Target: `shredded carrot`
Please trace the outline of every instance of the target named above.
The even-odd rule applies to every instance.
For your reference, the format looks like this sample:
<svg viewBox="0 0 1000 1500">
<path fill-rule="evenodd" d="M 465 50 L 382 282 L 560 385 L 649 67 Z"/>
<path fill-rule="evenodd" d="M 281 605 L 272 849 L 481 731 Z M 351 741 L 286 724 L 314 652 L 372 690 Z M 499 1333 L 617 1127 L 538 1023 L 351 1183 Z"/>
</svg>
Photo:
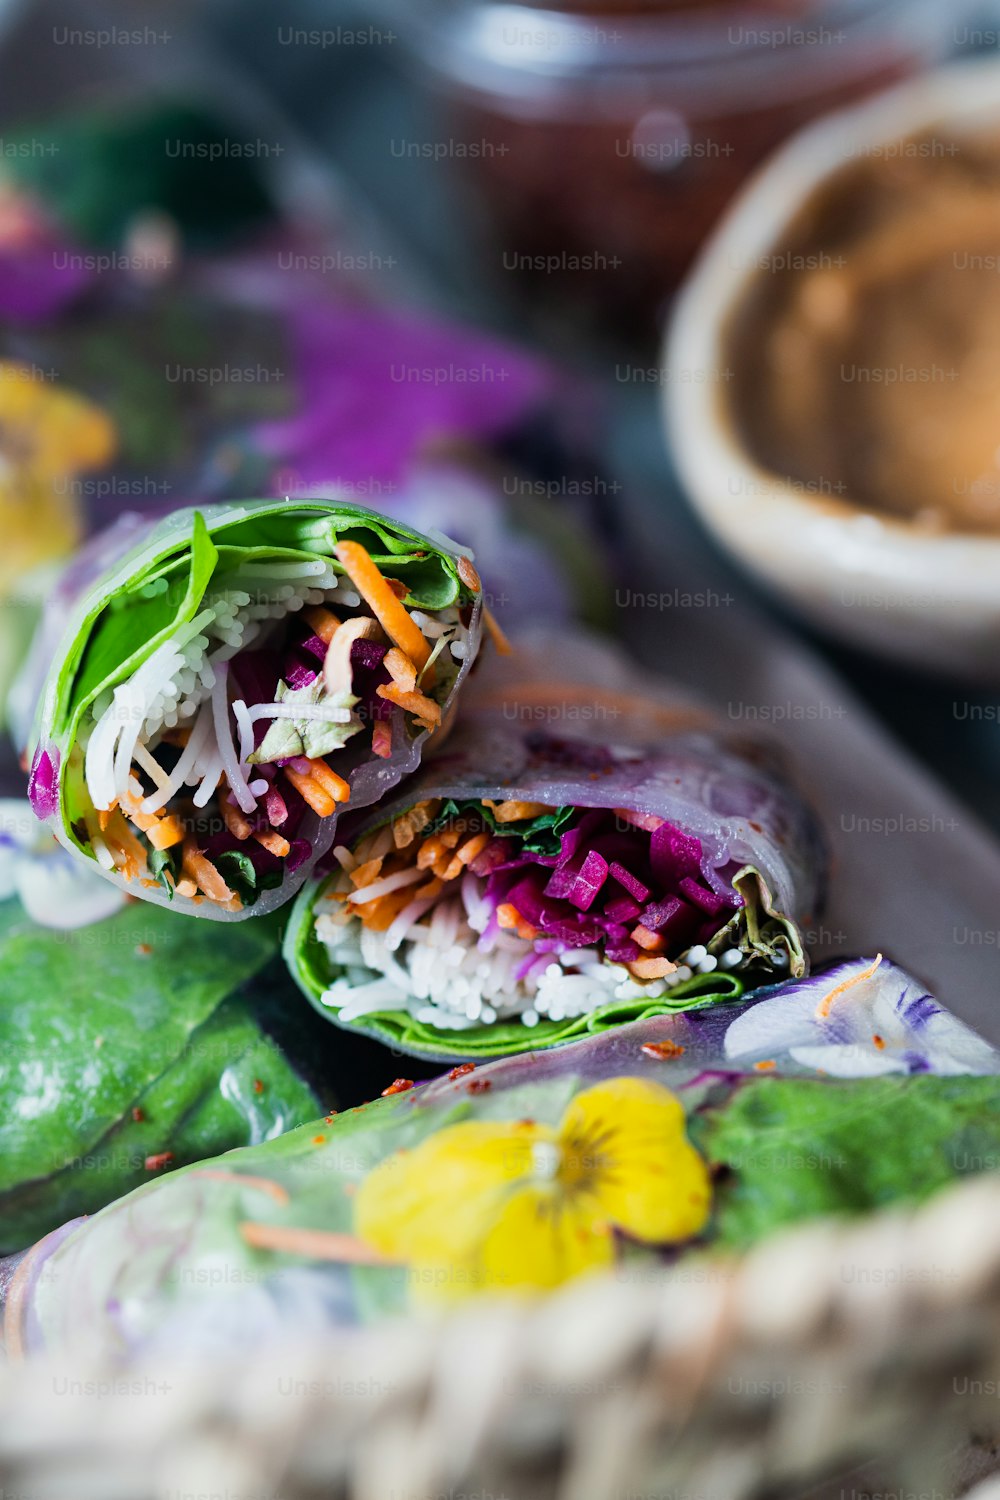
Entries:
<svg viewBox="0 0 1000 1500">
<path fill-rule="evenodd" d="M 247 840 L 252 832 L 252 825 L 239 809 L 231 805 L 225 797 L 219 799 L 224 822 L 228 831 L 237 839 L 241 841 Z"/>
<path fill-rule="evenodd" d="M 353 585 L 365 600 L 389 637 L 415 664 L 419 671 L 427 665 L 430 654 L 428 643 L 363 546 L 357 542 L 345 541 L 334 547 L 335 555 L 345 569 Z"/>
<path fill-rule="evenodd" d="M 146 851 L 129 828 L 120 810 L 116 809 L 111 815 L 105 833 L 106 842 L 114 855 L 119 856 L 115 862 L 128 881 L 138 876 L 146 869 Z"/>
<path fill-rule="evenodd" d="M 118 805 L 116 800 L 108 810 L 98 810 L 97 814 L 98 826 L 99 830 L 103 833 L 106 831 L 111 818 Z"/>
<path fill-rule="evenodd" d="M 309 1259 L 364 1265 L 389 1263 L 381 1253 L 358 1238 L 345 1232 L 300 1228 L 276 1224 L 247 1221 L 240 1224 L 240 1232 L 245 1242 L 253 1248 L 287 1254 L 297 1254 Z"/>
<path fill-rule="evenodd" d="M 302 616 L 317 636 L 328 645 L 332 640 L 334 635 L 340 626 L 341 622 L 333 612 L 322 606 L 315 606 L 304 610 Z"/>
<path fill-rule="evenodd" d="M 408 813 L 401 813 L 393 823 L 393 842 L 398 849 L 406 849 L 414 840 L 421 828 L 425 828 L 435 814 L 441 804 L 438 798 L 427 798 L 408 809 Z"/>
<path fill-rule="evenodd" d="M 836 986 L 821 999 L 815 1010 L 815 1014 L 818 1019 L 824 1019 L 828 1017 L 833 1004 L 836 999 L 850 988 L 872 977 L 882 962 L 883 954 L 879 953 L 871 965 L 857 974 L 846 979 Z"/>
<path fill-rule="evenodd" d="M 408 693 L 414 691 L 416 684 L 417 670 L 415 665 L 411 659 L 397 647 L 393 647 L 386 654 L 383 660 L 383 665 L 390 674 L 395 684 L 404 692 Z"/>
<path fill-rule="evenodd" d="M 648 929 L 640 923 L 631 931 L 631 938 L 642 948 L 653 953 L 662 953 L 666 945 L 666 940 L 662 935 Z"/>
<path fill-rule="evenodd" d="M 685 1047 L 668 1039 L 642 1044 L 641 1049 L 642 1053 L 657 1060 L 664 1060 L 684 1055 Z"/>
<path fill-rule="evenodd" d="M 379 876 L 384 858 L 380 856 L 369 860 L 357 866 L 350 873 L 350 878 L 356 889 L 369 885 Z"/>
<path fill-rule="evenodd" d="M 274 830 L 258 830 L 253 833 L 254 840 L 269 852 L 279 858 L 285 858 L 290 852 L 291 846 L 288 840 Z"/>
<path fill-rule="evenodd" d="M 483 619 L 494 646 L 499 655 L 509 656 L 513 654 L 513 647 L 490 610 L 484 605 L 483 612 Z"/>
<path fill-rule="evenodd" d="M 268 1178 L 228 1171 L 220 1168 L 209 1168 L 201 1167 L 192 1172 L 190 1176 L 217 1181 L 224 1181 L 234 1183 L 242 1187 L 252 1188 L 268 1194 L 278 1203 L 284 1205 L 290 1201 L 288 1192 L 282 1184 Z"/>
<path fill-rule="evenodd" d="M 153 848 L 159 850 L 166 850 L 182 842 L 185 836 L 185 829 L 180 819 L 173 814 L 159 819 L 152 828 L 148 830 L 147 836 Z"/>
<path fill-rule="evenodd" d="M 461 846 L 457 851 L 455 858 L 459 861 L 461 866 L 466 866 L 483 851 L 491 839 L 491 835 L 487 830 L 480 833 L 471 835 Z"/>
<path fill-rule="evenodd" d="M 186 899 L 190 899 L 196 896 L 198 887 L 195 881 L 189 877 L 183 877 L 177 883 L 175 888 L 177 894 Z"/>
<path fill-rule="evenodd" d="M 435 899 L 443 889 L 443 883 L 441 879 L 435 876 L 426 883 L 411 889 L 411 896 L 413 900 Z"/>
<path fill-rule="evenodd" d="M 533 818 L 547 812 L 553 811 L 551 805 L 528 801 L 511 800 L 499 802 L 484 797 L 483 804 L 493 811 L 496 821 L 501 824 Z"/>
<path fill-rule="evenodd" d="M 776 1066 L 775 1060 L 771 1059 L 763 1059 L 754 1063 L 754 1069 L 761 1071 L 768 1071 L 773 1070 Z"/>
<path fill-rule="evenodd" d="M 375 900 L 353 908 L 352 911 L 361 918 L 362 924 L 367 928 L 377 932 L 386 931 L 395 918 L 415 897 L 411 887 L 389 893 Z"/>
<path fill-rule="evenodd" d="M 444 850 L 439 834 L 426 838 L 417 853 L 416 862 L 418 869 L 427 869 L 431 868 Z"/>
<path fill-rule="evenodd" d="M 320 758 L 310 760 L 310 773 L 312 777 L 327 793 L 335 802 L 348 802 L 350 795 L 350 788 L 349 783 L 330 768 L 326 761 Z"/>
<path fill-rule="evenodd" d="M 642 980 L 657 979 L 665 977 L 676 970 L 677 965 L 662 957 L 651 957 L 632 961 L 625 966 L 635 978 Z"/>
<path fill-rule="evenodd" d="M 211 900 L 221 905 L 234 899 L 234 894 L 216 868 L 197 848 L 193 838 L 188 838 L 183 846 L 182 865 L 184 873 L 196 882 L 198 888 Z"/>
<path fill-rule="evenodd" d="M 527 940 L 531 940 L 538 937 L 538 930 L 524 919 L 519 911 L 510 903 L 502 903 L 497 909 L 497 917 L 498 923 L 502 929 L 515 931 L 516 935 Z"/>
<path fill-rule="evenodd" d="M 441 723 L 441 707 L 420 691 L 404 692 L 394 683 L 376 687 L 378 696 L 401 707 L 406 711 L 411 713 L 430 728 L 435 728 Z"/>
<path fill-rule="evenodd" d="M 310 775 L 303 774 L 287 766 L 284 773 L 293 787 L 297 790 L 311 808 L 321 817 L 328 817 L 334 812 L 336 804 L 333 799 L 321 785 Z"/>
<path fill-rule="evenodd" d="M 391 721 L 385 720 L 375 721 L 372 737 L 372 751 L 375 756 L 387 759 L 391 757 L 392 751 L 392 728 Z"/>
</svg>

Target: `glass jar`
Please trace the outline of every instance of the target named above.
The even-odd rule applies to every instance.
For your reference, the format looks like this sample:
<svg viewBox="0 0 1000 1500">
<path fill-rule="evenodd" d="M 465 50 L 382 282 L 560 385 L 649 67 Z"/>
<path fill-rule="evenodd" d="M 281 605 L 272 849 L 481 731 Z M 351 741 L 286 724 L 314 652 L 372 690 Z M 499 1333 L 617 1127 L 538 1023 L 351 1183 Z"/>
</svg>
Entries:
<svg viewBox="0 0 1000 1500">
<path fill-rule="evenodd" d="M 447 153 L 479 192 L 489 213 L 485 263 L 548 311 L 555 302 L 618 336 L 652 340 L 666 300 L 741 181 L 778 143 L 811 118 L 924 68 L 953 51 L 965 0 L 778 0 L 747 5 L 727 0 L 569 0 L 558 9 L 483 0 L 428 0 L 396 19 L 446 103 Z"/>
</svg>

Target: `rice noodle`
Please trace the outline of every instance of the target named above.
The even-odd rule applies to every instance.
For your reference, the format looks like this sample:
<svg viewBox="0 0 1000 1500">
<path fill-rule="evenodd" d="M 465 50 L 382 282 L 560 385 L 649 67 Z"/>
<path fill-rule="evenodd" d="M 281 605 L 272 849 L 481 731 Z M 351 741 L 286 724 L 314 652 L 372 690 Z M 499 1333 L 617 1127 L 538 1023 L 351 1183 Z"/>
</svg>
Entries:
<svg viewBox="0 0 1000 1500">
<path fill-rule="evenodd" d="M 257 802 L 250 790 L 245 772 L 238 759 L 233 741 L 230 721 L 228 697 L 228 667 L 223 664 L 212 695 L 215 735 L 222 766 L 234 798 L 242 811 L 247 814 L 256 811 Z"/>
</svg>

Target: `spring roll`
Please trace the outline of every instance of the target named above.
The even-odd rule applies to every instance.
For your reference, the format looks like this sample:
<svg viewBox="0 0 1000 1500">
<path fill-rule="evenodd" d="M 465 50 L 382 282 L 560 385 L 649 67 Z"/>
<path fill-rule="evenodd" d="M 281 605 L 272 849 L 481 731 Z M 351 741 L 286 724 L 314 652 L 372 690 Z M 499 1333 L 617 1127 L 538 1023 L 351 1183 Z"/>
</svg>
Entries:
<svg viewBox="0 0 1000 1500">
<path fill-rule="evenodd" d="M 222 921 L 263 913 L 289 900 L 330 845 L 341 810 L 371 805 L 418 767 L 426 741 L 441 732 L 479 644 L 482 589 L 470 560 L 396 522 L 347 502 L 308 499 L 227 504 L 177 511 L 152 528 L 125 523 L 91 547 L 57 595 L 26 675 L 43 684 L 29 744 L 31 805 L 65 846 L 135 896 Z"/>
<path fill-rule="evenodd" d="M 747 1252 L 781 1227 L 919 1202 L 964 1173 L 982 1171 L 995 1160 L 1000 1139 L 1000 1055 L 940 1007 L 916 980 L 888 961 L 865 957 L 709 1011 L 648 1019 L 542 1054 L 460 1067 L 424 1086 L 397 1079 L 376 1102 L 152 1181 L 87 1221 L 69 1223 L 21 1257 L 0 1261 L 0 1298 L 6 1355 L 140 1352 L 152 1361 L 228 1349 L 259 1361 L 276 1340 L 286 1352 L 297 1329 L 336 1328 L 480 1294 L 524 1296 L 602 1267 L 645 1277 L 732 1275 L 734 1262 L 705 1259 L 721 1251 Z M 685 1136 L 707 1167 L 710 1217 L 691 1235 L 692 1160 Z M 896 1121 L 893 1136 L 873 1151 L 873 1121 Z M 617 1233 L 593 1234 L 595 1220 Z"/>
<path fill-rule="evenodd" d="M 552 1046 L 626 1021 L 736 999 L 747 985 L 805 973 L 802 929 L 815 909 L 823 873 L 822 841 L 812 816 L 768 756 L 731 740 L 703 714 L 644 702 L 644 729 L 637 703 L 628 728 L 595 730 L 594 707 L 606 699 L 590 687 L 588 734 L 562 735 L 533 716 L 514 723 L 503 713 L 485 709 L 469 716 L 439 757 L 375 814 L 344 822 L 328 872 L 310 881 L 296 903 L 284 946 L 291 972 L 312 1003 L 338 1025 L 370 1033 L 406 1053 L 431 1058 L 487 1057 Z M 566 704 L 572 693 L 551 690 L 550 700 Z"/>
</svg>

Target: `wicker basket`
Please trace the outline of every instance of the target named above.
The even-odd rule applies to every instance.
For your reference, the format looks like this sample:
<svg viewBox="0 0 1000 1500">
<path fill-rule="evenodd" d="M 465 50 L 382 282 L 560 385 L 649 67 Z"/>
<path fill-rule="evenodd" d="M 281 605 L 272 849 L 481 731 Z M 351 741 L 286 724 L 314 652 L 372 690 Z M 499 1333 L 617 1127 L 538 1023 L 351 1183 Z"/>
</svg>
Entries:
<svg viewBox="0 0 1000 1500">
<path fill-rule="evenodd" d="M 946 1500 L 995 1469 L 991 1438 L 1000 1427 L 1000 1175 L 989 1174 L 950 1188 L 916 1211 L 887 1211 L 857 1224 L 819 1224 L 777 1235 L 746 1258 L 583 1280 L 541 1303 L 477 1303 L 441 1322 L 409 1321 L 333 1335 L 308 1334 L 249 1362 L 233 1358 L 165 1367 L 30 1362 L 0 1370 L 0 1483 L 4 1500 L 73 1496 L 73 1500 L 333 1500 L 543 1500 L 736 1500 L 765 1493 L 796 1494 L 839 1475 L 830 1494 L 849 1500 L 878 1492 L 903 1500 Z M 1000 1497 L 1000 1482 L 986 1481 L 980 1495 Z"/>
</svg>

